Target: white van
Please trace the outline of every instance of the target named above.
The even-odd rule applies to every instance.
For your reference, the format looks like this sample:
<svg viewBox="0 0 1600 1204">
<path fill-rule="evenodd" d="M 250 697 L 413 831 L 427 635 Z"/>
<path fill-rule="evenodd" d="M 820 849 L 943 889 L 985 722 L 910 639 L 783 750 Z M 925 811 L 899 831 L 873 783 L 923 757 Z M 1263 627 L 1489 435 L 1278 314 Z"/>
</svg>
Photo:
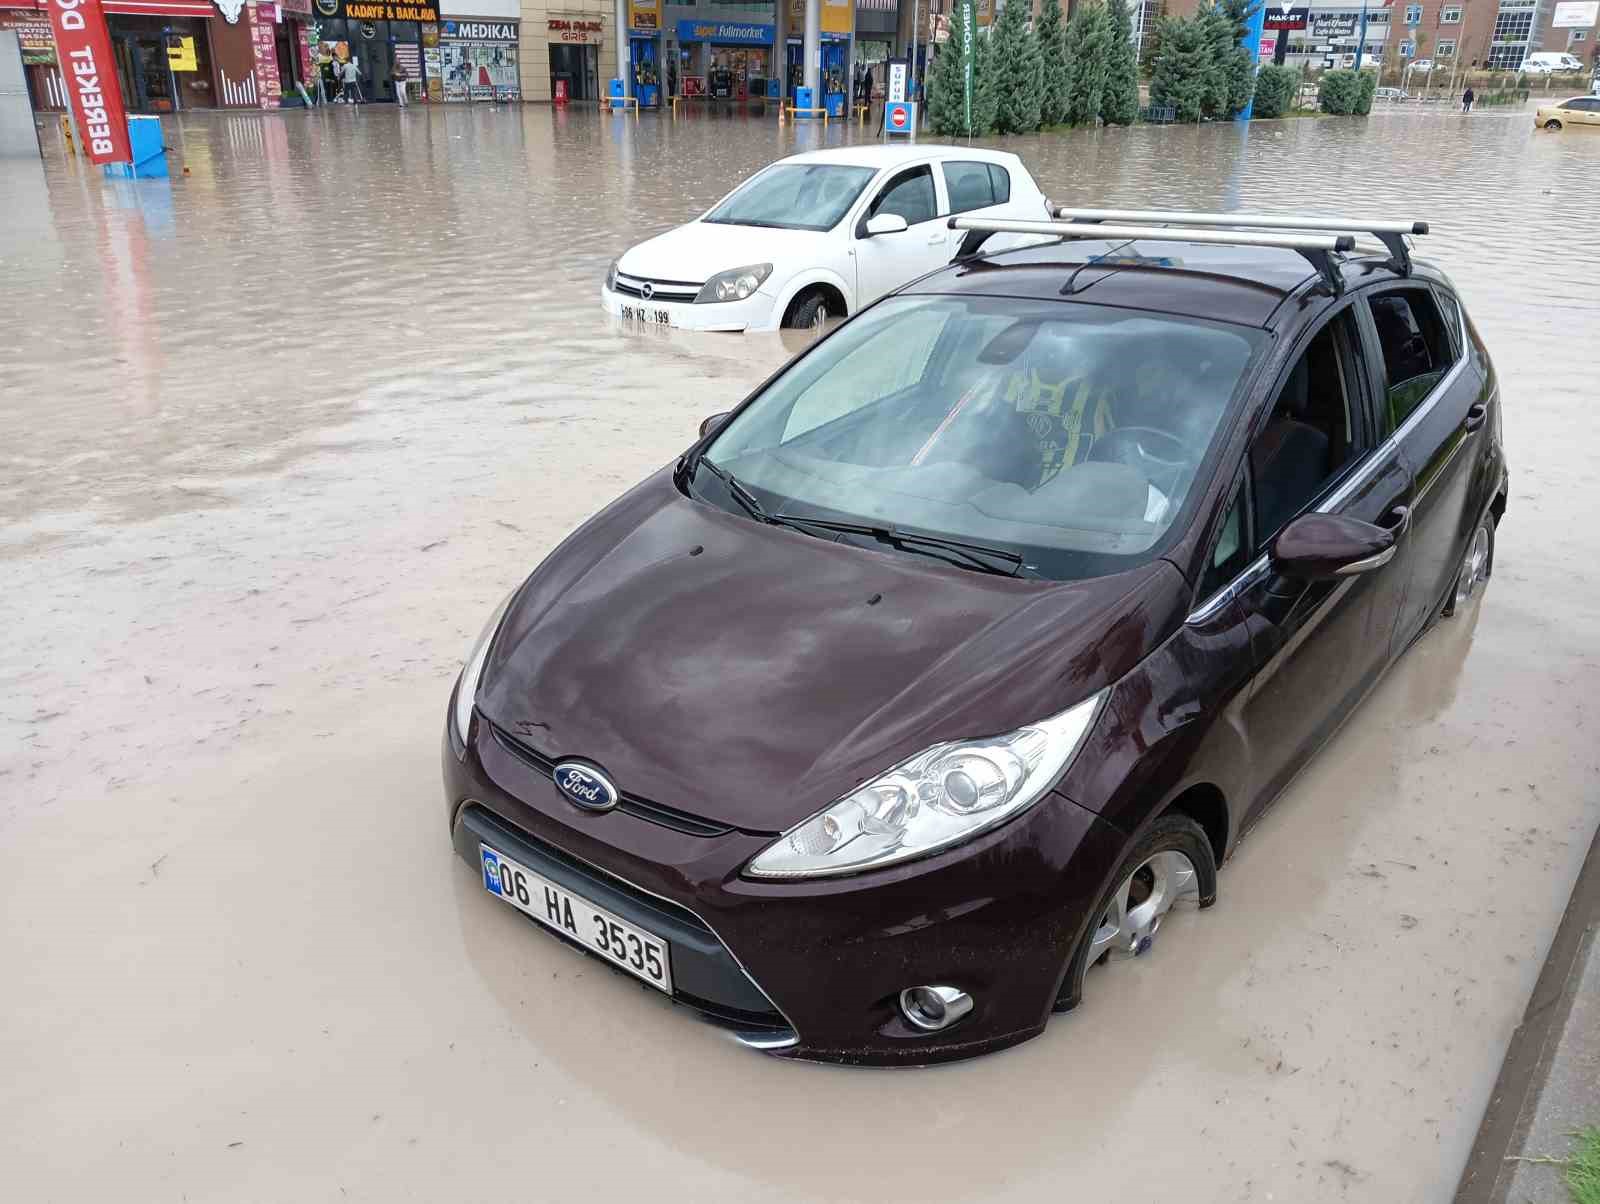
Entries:
<svg viewBox="0 0 1600 1204">
<path fill-rule="evenodd" d="M 1524 72 L 1530 74 L 1544 74 L 1581 72 L 1584 68 L 1582 61 L 1570 53 L 1541 51 L 1527 55 L 1521 68 Z"/>
</svg>

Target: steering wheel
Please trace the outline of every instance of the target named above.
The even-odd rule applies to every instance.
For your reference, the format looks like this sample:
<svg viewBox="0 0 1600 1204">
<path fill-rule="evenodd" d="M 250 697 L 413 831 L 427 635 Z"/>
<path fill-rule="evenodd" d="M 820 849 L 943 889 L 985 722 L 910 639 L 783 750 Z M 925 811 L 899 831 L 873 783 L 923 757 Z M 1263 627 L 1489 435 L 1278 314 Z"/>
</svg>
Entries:
<svg viewBox="0 0 1600 1204">
<path fill-rule="evenodd" d="M 1105 461 L 1122 463 L 1136 469 L 1168 496 L 1175 496 L 1185 474 L 1193 467 L 1188 449 L 1181 439 L 1159 429 L 1140 426 L 1125 426 L 1113 429 L 1095 440 L 1088 458 L 1092 461 Z"/>
</svg>

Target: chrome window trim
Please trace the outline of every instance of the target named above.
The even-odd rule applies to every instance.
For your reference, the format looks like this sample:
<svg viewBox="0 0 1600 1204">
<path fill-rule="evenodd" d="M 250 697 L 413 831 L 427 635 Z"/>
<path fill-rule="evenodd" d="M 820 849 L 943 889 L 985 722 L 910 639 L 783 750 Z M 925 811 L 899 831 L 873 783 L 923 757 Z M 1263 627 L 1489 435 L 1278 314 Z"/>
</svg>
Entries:
<svg viewBox="0 0 1600 1204">
<path fill-rule="evenodd" d="M 1464 369 L 1468 358 L 1463 347 L 1451 369 L 1395 430 L 1366 457 L 1366 461 L 1319 503 L 1310 508 L 1307 513 L 1327 513 L 1345 502 L 1374 478 L 1378 470 L 1399 447 L 1404 438 L 1415 430 L 1454 384 Z M 1256 577 L 1265 571 L 1270 556 L 1263 552 L 1258 558 L 1189 613 L 1185 621 L 1186 625 L 1194 625 L 1212 620 L 1236 594 L 1254 583 Z M 1458 318 L 1464 337 L 1465 311 L 1457 299 Z"/>
</svg>

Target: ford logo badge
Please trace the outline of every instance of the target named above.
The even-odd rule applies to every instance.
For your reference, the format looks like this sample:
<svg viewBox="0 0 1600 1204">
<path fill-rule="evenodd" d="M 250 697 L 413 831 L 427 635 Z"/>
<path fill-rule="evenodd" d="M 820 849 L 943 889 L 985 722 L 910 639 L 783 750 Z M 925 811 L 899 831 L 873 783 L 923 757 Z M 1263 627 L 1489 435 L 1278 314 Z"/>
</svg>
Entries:
<svg viewBox="0 0 1600 1204">
<path fill-rule="evenodd" d="M 596 812 L 605 812 L 614 808 L 619 800 L 619 793 L 611 782 L 595 767 L 580 762 L 566 761 L 557 764 L 553 770 L 553 779 L 557 788 L 579 807 Z"/>
</svg>

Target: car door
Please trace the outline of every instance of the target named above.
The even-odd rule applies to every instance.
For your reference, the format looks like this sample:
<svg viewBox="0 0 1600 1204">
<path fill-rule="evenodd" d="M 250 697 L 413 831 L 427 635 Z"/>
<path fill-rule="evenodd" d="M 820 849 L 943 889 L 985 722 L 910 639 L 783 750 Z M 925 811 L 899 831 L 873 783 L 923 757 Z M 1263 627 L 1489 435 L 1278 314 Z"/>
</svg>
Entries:
<svg viewBox="0 0 1600 1204">
<path fill-rule="evenodd" d="M 1600 126 L 1600 98 L 1579 98 L 1569 102 L 1569 107 L 1576 110 L 1576 119 L 1579 123 L 1589 126 Z"/>
<path fill-rule="evenodd" d="M 882 183 L 859 215 L 852 239 L 856 263 L 857 310 L 924 273 L 944 265 L 950 258 L 948 231 L 942 216 L 942 179 L 936 178 L 933 165 L 925 163 L 899 170 Z M 906 219 L 907 230 L 870 236 L 865 232 L 868 219 L 879 214 L 894 214 Z"/>
<path fill-rule="evenodd" d="M 1363 323 L 1379 373 L 1381 434 L 1398 442 L 1416 483 L 1411 526 L 1410 584 L 1396 627 L 1397 650 L 1406 646 L 1422 630 L 1453 584 L 1478 512 L 1472 506 L 1476 459 L 1483 454 L 1483 430 L 1489 413 L 1485 374 L 1468 358 L 1459 304 L 1450 294 L 1419 280 L 1374 289 L 1362 295 Z"/>
<path fill-rule="evenodd" d="M 1240 714 L 1252 755 L 1252 787 L 1246 820 L 1269 801 L 1328 735 L 1388 663 L 1393 625 L 1406 585 L 1405 548 L 1412 486 L 1410 474 L 1395 444 L 1380 445 L 1374 429 L 1374 389 L 1356 306 L 1352 298 L 1304 333 L 1272 388 L 1273 403 L 1253 439 L 1242 470 L 1237 504 L 1249 516 L 1241 535 L 1254 555 L 1235 583 L 1234 594 L 1249 626 L 1256 669 Z M 1270 553 L 1274 536 L 1295 517 L 1311 511 L 1340 514 L 1397 531 L 1399 552 L 1388 564 L 1360 575 L 1310 582 L 1285 577 L 1273 570 Z"/>
</svg>

